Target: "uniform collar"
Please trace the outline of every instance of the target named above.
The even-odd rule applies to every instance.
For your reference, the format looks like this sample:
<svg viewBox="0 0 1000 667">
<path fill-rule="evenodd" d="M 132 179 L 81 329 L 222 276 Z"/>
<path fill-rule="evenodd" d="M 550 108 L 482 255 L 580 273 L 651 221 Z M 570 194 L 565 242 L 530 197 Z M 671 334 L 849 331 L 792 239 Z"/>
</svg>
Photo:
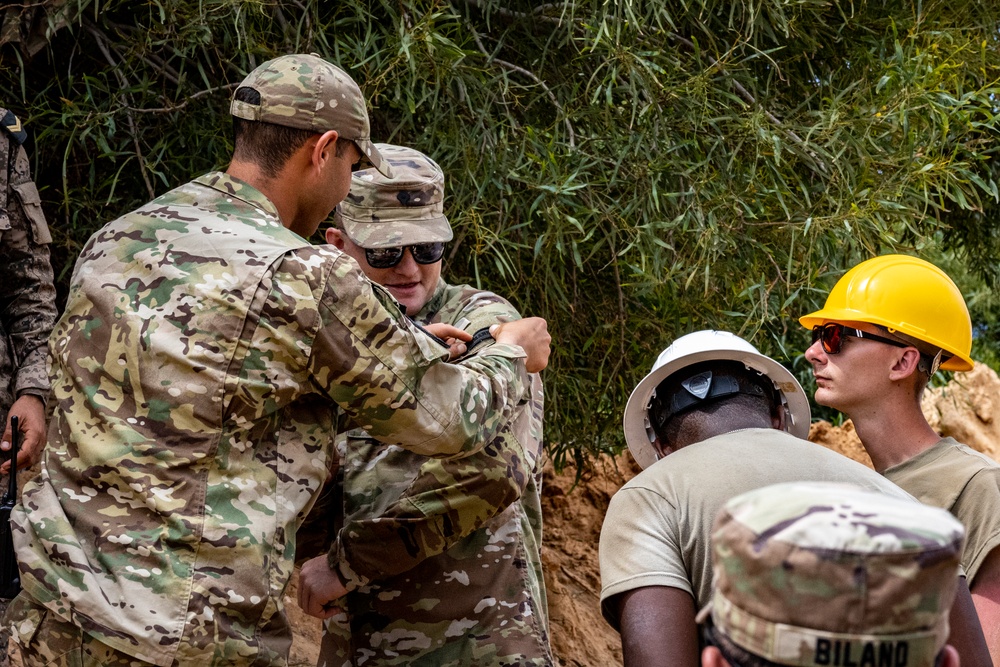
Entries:
<svg viewBox="0 0 1000 667">
<path fill-rule="evenodd" d="M 427 321 L 432 317 L 445 305 L 447 284 L 440 276 L 435 289 L 430 299 L 426 302 L 421 310 L 410 316 L 419 321 Z"/>
<path fill-rule="evenodd" d="M 280 216 L 274 204 L 261 192 L 245 182 L 220 171 L 215 171 L 203 175 L 195 179 L 194 182 L 216 190 L 223 194 L 240 200 L 263 211 L 279 220 Z"/>
</svg>

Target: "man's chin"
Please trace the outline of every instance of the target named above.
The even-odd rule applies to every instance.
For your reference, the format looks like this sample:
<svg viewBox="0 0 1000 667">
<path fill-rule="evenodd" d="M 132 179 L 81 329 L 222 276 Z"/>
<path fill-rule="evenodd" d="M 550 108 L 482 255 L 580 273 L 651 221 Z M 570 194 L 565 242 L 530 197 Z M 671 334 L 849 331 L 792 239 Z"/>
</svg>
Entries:
<svg viewBox="0 0 1000 667">
<path fill-rule="evenodd" d="M 836 399 L 826 390 L 822 388 L 818 388 L 814 395 L 814 400 L 816 404 L 821 406 L 839 410 Z"/>
<path fill-rule="evenodd" d="M 417 290 L 412 289 L 402 290 L 389 289 L 390 292 L 399 303 L 406 307 L 406 311 L 408 315 L 413 315 L 421 310 L 425 302 L 420 299 L 420 295 L 415 293 Z"/>
</svg>

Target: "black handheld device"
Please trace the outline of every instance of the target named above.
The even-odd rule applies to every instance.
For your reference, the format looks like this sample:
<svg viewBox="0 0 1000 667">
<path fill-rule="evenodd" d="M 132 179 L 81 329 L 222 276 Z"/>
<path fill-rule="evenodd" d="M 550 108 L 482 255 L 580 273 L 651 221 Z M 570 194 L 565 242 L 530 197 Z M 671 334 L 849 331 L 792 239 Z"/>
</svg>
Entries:
<svg viewBox="0 0 1000 667">
<path fill-rule="evenodd" d="M 20 434 L 17 415 L 10 418 L 12 432 L 11 443 L 9 481 L 7 489 L 0 501 L 0 598 L 12 599 L 21 591 L 18 565 L 14 548 L 10 523 L 11 512 L 17 502 L 18 489 L 17 482 L 17 457 L 19 449 Z"/>
</svg>

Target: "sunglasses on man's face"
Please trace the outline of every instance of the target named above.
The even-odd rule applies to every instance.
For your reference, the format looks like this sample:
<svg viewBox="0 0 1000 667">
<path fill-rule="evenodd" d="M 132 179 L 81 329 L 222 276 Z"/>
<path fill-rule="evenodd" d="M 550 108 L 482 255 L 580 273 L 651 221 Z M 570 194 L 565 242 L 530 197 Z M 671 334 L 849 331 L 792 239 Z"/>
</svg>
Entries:
<svg viewBox="0 0 1000 667">
<path fill-rule="evenodd" d="M 405 250 L 409 249 L 415 262 L 424 265 L 432 264 L 442 259 L 445 247 L 443 241 L 423 244 L 417 244 L 406 246 L 383 248 L 365 249 L 366 260 L 371 267 L 381 269 L 394 267 L 401 261 Z"/>
<path fill-rule="evenodd" d="M 845 337 L 853 337 L 876 341 L 899 347 L 908 347 L 908 344 L 836 323 L 814 326 L 812 330 L 812 342 L 821 341 L 824 352 L 828 354 L 838 354 L 842 349 Z"/>
</svg>

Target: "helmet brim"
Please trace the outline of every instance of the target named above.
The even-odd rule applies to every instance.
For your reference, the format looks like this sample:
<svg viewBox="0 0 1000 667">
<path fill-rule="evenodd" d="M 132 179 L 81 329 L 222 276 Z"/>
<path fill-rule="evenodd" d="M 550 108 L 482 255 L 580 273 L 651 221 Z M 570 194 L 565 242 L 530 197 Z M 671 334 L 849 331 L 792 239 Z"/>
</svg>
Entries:
<svg viewBox="0 0 1000 667">
<path fill-rule="evenodd" d="M 816 326 L 831 323 L 839 323 L 862 322 L 883 326 L 893 331 L 899 324 L 870 314 L 851 309 L 837 308 L 824 308 L 799 318 L 800 324 L 811 331 Z M 943 349 L 952 356 L 940 364 L 940 369 L 951 371 L 972 371 L 974 363 L 970 356 L 947 349 L 944 343 L 928 336 L 925 332 L 921 338 L 926 340 L 925 342 L 938 348 Z M 898 329 L 903 333 L 907 333 L 906 329 Z"/>
</svg>

